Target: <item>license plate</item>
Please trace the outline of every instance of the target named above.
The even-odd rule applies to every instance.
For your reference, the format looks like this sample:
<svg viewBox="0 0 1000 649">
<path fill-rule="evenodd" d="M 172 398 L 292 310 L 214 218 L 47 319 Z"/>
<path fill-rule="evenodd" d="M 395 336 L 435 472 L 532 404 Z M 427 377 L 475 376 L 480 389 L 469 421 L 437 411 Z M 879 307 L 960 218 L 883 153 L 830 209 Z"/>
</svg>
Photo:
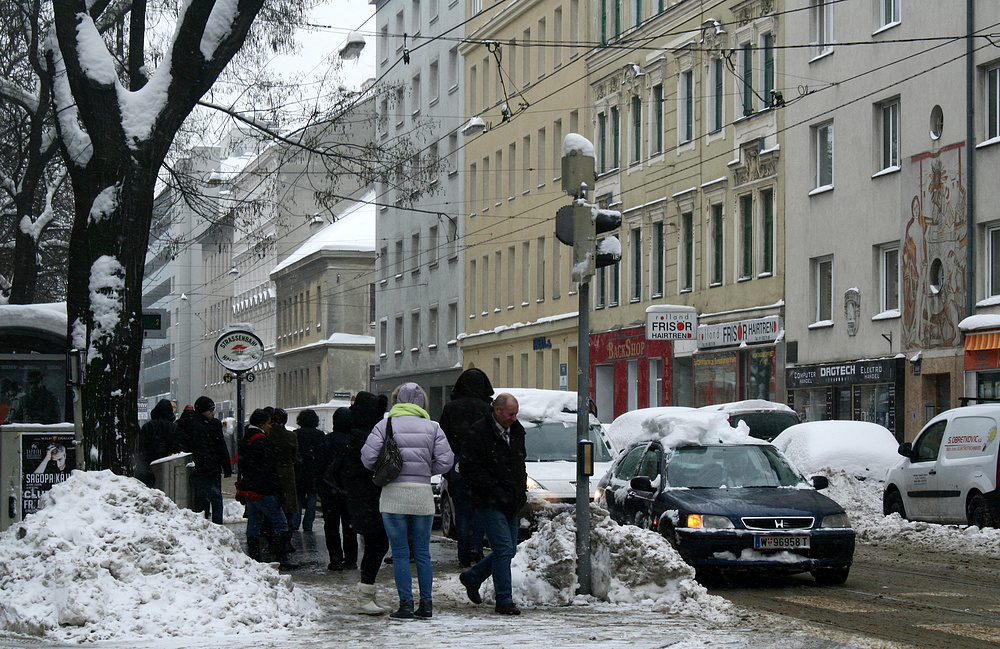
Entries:
<svg viewBox="0 0 1000 649">
<path fill-rule="evenodd" d="M 777 550 L 786 549 L 793 550 L 810 548 L 810 537 L 801 535 L 799 536 L 754 536 L 754 549 Z"/>
</svg>

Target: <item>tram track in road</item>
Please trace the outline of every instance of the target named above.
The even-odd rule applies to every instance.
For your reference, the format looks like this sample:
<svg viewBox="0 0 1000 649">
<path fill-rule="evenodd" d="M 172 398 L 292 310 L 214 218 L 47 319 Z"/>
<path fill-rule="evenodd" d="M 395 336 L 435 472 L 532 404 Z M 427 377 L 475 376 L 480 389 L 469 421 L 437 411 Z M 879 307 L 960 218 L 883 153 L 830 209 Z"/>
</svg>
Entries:
<svg viewBox="0 0 1000 649">
<path fill-rule="evenodd" d="M 937 553 L 909 548 L 904 552 L 888 547 L 859 546 L 848 582 L 843 586 L 819 587 L 806 575 L 801 575 L 726 588 L 711 591 L 750 611 L 763 611 L 799 620 L 816 629 L 818 634 L 838 638 L 845 634 L 869 639 L 872 644 L 861 643 L 857 646 L 932 647 L 943 649 L 975 649 L 1000 646 L 1000 627 L 997 622 L 1000 605 L 1000 584 L 996 583 L 991 560 L 973 556 L 956 556 L 948 563 Z"/>
</svg>

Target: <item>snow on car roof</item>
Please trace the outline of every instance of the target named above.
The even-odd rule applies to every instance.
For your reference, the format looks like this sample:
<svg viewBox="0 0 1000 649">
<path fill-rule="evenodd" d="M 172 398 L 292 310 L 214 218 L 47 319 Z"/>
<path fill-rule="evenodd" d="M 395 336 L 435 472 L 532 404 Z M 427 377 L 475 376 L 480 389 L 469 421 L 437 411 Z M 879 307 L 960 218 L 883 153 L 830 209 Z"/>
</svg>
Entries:
<svg viewBox="0 0 1000 649">
<path fill-rule="evenodd" d="M 771 442 L 801 471 L 808 476 L 824 469 L 842 470 L 853 476 L 884 480 L 888 470 L 901 458 L 898 454 L 898 442 L 889 430 L 880 425 L 870 422 L 833 420 L 801 423 L 788 427 Z"/>
<path fill-rule="evenodd" d="M 609 425 L 607 433 L 613 444 L 620 448 L 624 448 L 635 442 L 658 439 L 667 449 L 685 445 L 739 443 L 760 444 L 761 440 L 750 437 L 748 426 L 741 421 L 735 428 L 730 424 L 724 412 L 712 412 L 683 407 L 659 407 L 640 409 L 622 414 Z"/>
<path fill-rule="evenodd" d="M 570 391 L 524 388 L 495 388 L 494 393 L 494 398 L 501 393 L 510 393 L 517 399 L 519 408 L 518 419 L 524 421 L 542 421 L 547 419 L 563 421 L 567 419 L 566 415 L 570 414 L 574 419 L 577 408 L 577 392 Z"/>
<path fill-rule="evenodd" d="M 717 411 L 729 413 L 761 411 L 784 411 L 795 414 L 795 410 L 785 404 L 759 399 L 751 399 L 740 401 L 723 403 L 704 406 L 699 409 L 707 411 Z"/>
</svg>

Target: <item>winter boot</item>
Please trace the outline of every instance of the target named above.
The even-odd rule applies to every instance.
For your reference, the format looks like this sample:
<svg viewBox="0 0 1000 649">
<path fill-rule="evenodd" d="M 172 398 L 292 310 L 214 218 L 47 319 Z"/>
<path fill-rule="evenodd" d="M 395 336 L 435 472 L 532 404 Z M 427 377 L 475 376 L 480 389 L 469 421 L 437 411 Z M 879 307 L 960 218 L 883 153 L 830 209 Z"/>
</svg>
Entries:
<svg viewBox="0 0 1000 649">
<path fill-rule="evenodd" d="M 275 536 L 275 545 L 276 549 L 275 554 L 281 568 L 290 569 L 295 569 L 302 566 L 289 560 L 287 547 L 290 543 L 291 531 Z"/>
<path fill-rule="evenodd" d="M 418 609 L 414 613 L 415 617 L 423 619 L 430 619 L 432 616 L 432 599 L 421 599 Z"/>
<path fill-rule="evenodd" d="M 261 537 L 257 536 L 252 537 L 247 537 L 248 556 L 252 559 L 258 562 L 262 562 L 262 552 Z"/>
<path fill-rule="evenodd" d="M 410 620 L 414 619 L 414 615 L 413 600 L 399 600 L 399 609 L 388 616 L 391 618 L 401 620 Z"/>
<path fill-rule="evenodd" d="M 374 584 L 366 584 L 358 582 L 358 594 L 357 605 L 355 611 L 358 614 L 373 615 L 381 615 L 387 612 L 387 610 L 379 606 L 376 601 L 376 588 Z"/>
</svg>

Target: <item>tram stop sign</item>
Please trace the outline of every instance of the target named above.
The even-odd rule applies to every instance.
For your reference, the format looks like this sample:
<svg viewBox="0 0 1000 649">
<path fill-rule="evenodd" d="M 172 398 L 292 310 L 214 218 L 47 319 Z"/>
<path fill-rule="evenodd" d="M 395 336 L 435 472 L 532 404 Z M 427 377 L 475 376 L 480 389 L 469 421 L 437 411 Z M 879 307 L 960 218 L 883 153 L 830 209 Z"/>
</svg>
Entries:
<svg viewBox="0 0 1000 649">
<path fill-rule="evenodd" d="M 235 330 L 224 333 L 217 341 L 215 347 L 215 355 L 217 360 L 225 368 L 234 372 L 244 372 L 252 368 L 262 361 L 264 354 L 264 346 L 262 340 L 255 334 L 249 331 L 241 330 Z"/>
</svg>

